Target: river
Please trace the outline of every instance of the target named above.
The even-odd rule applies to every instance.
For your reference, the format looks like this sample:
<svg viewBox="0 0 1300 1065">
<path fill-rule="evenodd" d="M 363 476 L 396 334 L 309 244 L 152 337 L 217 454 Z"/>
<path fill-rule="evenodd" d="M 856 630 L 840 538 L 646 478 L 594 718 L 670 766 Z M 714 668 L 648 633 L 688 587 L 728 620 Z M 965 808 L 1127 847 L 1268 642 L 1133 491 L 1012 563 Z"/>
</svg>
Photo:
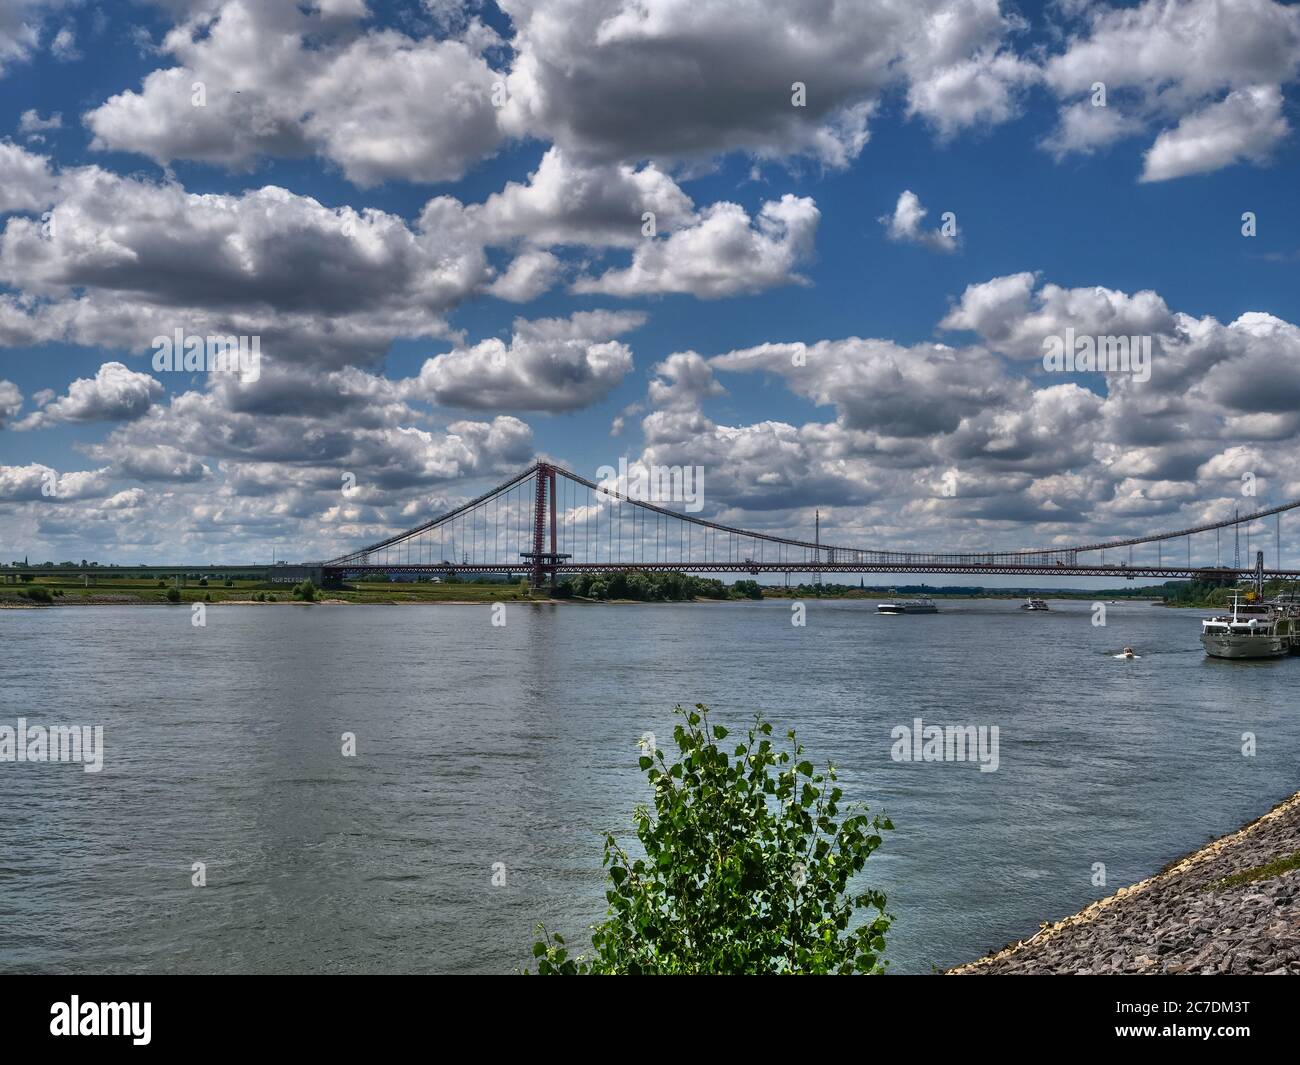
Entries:
<svg viewBox="0 0 1300 1065">
<path fill-rule="evenodd" d="M 1051 613 L 1023 613 L 1014 601 L 941 601 L 938 616 L 877 616 L 872 602 L 807 601 L 806 625 L 792 626 L 790 602 L 635 605 L 509 604 L 500 627 L 488 606 L 213 606 L 199 628 L 187 608 L 98 606 L 1 611 L 3 723 L 103 725 L 103 771 L 65 764 L 0 762 L 0 972 L 514 972 L 529 962 L 533 926 L 540 920 L 578 944 L 604 911 L 601 832 L 631 840 L 630 811 L 649 794 L 635 764 L 645 731 L 670 745 L 673 703 L 705 702 L 734 731 L 760 710 L 779 728 L 795 727 L 814 761 L 834 760 L 848 796 L 887 812 L 897 826 L 868 862 L 862 881 L 886 890 L 895 920 L 886 951 L 893 973 L 919 973 L 971 959 L 1154 872 L 1166 862 L 1247 821 L 1300 788 L 1300 720 L 1295 697 L 1300 658 L 1258 663 L 1207 661 L 1197 641 L 1200 613 L 1137 603 L 1111 605 L 1100 628 L 1089 602 L 1053 601 Z M 891 729 L 923 723 L 999 726 L 998 770 L 984 773 L 975 762 L 895 762 Z M 356 735 L 356 757 L 342 756 L 343 733 Z M 1111 657 L 1128 644 L 1142 657 L 1128 662 Z M 1255 734 L 1256 754 L 1242 755 L 1244 732 Z M 201 861 L 207 885 L 191 884 Z"/>
</svg>

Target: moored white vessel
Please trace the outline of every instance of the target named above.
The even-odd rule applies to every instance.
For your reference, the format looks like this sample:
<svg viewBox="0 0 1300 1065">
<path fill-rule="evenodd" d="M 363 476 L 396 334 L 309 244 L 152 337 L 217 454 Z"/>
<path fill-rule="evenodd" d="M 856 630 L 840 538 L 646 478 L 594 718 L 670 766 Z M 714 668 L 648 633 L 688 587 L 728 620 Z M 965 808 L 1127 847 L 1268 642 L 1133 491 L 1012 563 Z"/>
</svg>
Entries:
<svg viewBox="0 0 1300 1065">
<path fill-rule="evenodd" d="M 1231 614 L 1219 615 L 1202 621 L 1201 641 L 1207 655 L 1218 658 L 1235 659 L 1255 659 L 1279 657 L 1288 654 L 1291 648 L 1293 630 L 1298 622 L 1291 612 L 1279 609 L 1277 605 L 1256 598 L 1244 599 L 1239 595 L 1233 595 Z"/>
</svg>

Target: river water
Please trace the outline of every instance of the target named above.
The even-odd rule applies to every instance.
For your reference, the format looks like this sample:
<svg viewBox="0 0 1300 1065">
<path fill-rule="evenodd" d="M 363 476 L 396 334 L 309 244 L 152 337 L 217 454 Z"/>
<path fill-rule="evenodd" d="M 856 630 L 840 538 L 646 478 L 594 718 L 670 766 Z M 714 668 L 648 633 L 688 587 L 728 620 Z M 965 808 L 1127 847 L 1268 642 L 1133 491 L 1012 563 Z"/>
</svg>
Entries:
<svg viewBox="0 0 1300 1065">
<path fill-rule="evenodd" d="M 973 958 L 1154 872 L 1166 862 L 1251 819 L 1300 787 L 1299 658 L 1259 663 L 1207 661 L 1198 645 L 1199 613 L 1142 604 L 1110 605 L 1101 628 L 1088 602 L 1053 601 L 1051 613 L 1022 613 L 1013 601 L 943 602 L 938 616 L 877 616 L 872 602 L 807 602 L 806 626 L 794 626 L 790 602 L 654 605 L 509 604 L 503 626 L 493 626 L 490 606 L 216 606 L 196 628 L 187 608 L 113 606 L 0 611 L 0 723 L 103 725 L 104 769 L 0 761 L 0 972 L 514 972 L 526 964 L 538 920 L 579 944 L 604 910 L 600 835 L 607 829 L 630 841 L 630 811 L 649 794 L 635 764 L 644 731 L 670 745 L 673 703 L 705 702 L 734 731 L 757 711 L 798 732 L 814 761 L 835 761 L 848 796 L 888 812 L 897 828 L 868 862 L 862 881 L 885 889 L 896 920 L 885 951 L 895 973 L 920 973 Z M 895 762 L 891 729 L 923 723 L 999 726 L 998 770 L 984 773 L 975 762 Z M 343 732 L 356 735 L 356 757 L 341 755 Z M 1142 657 L 1129 662 L 1111 657 L 1126 644 Z M 1256 754 L 1242 755 L 1244 732 L 1255 734 Z M 191 884 L 201 861 L 207 886 Z"/>
</svg>

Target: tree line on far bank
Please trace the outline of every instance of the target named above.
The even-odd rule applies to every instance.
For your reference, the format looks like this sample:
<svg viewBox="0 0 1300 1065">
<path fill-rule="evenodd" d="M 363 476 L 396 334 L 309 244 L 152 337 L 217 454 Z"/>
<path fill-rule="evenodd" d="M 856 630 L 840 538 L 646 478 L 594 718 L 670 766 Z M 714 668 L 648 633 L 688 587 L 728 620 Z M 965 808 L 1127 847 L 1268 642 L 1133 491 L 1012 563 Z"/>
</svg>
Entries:
<svg viewBox="0 0 1300 1065">
<path fill-rule="evenodd" d="M 564 580 L 555 591 L 556 597 L 575 597 L 599 600 L 621 600 L 677 602 L 699 598 L 718 600 L 763 598 L 762 587 L 755 580 L 739 580 L 729 586 L 717 579 L 699 577 L 679 572 L 634 572 L 621 573 L 583 573 Z"/>
<path fill-rule="evenodd" d="M 1208 608 L 1230 607 L 1233 594 L 1237 594 L 1249 582 L 1233 583 L 1218 581 L 1184 581 L 1165 583 L 1162 593 L 1165 605 Z M 1263 595 L 1266 599 L 1300 593 L 1295 583 L 1279 580 L 1265 582 Z"/>
</svg>

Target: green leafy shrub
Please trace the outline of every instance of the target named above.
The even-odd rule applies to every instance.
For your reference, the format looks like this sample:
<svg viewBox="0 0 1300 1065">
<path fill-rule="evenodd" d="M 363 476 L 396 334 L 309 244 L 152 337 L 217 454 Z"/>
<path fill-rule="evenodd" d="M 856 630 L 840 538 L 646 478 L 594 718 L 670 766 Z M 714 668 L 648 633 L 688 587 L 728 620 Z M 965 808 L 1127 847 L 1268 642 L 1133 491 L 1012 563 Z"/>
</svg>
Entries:
<svg viewBox="0 0 1300 1065">
<path fill-rule="evenodd" d="M 181 599 L 180 591 L 174 586 L 167 589 L 165 595 L 166 599 L 172 603 L 176 603 Z"/>
<path fill-rule="evenodd" d="M 607 917 L 592 930 L 592 956 L 571 958 L 563 938 L 541 927 L 533 951 L 539 974 L 842 974 L 882 972 L 886 932 L 891 922 L 883 892 L 869 889 L 850 894 L 849 885 L 893 823 L 861 806 L 839 807 L 843 796 L 833 766 L 818 774 L 790 730 L 788 750 L 776 751 L 771 741 L 772 726 L 759 716 L 731 757 L 718 745 L 729 735 L 725 727 L 709 724 L 707 707 L 697 704 L 673 730 L 680 757 L 670 764 L 660 749 L 644 754 L 639 763 L 654 791 L 654 810 L 639 806 L 633 820 L 645 857 L 632 859 L 611 834 L 605 837 L 604 864 L 608 869 Z M 851 927 L 859 907 L 868 909 L 856 927 Z"/>
<path fill-rule="evenodd" d="M 29 588 L 22 590 L 18 594 L 25 597 L 31 601 L 47 604 L 52 603 L 53 599 L 53 595 L 49 589 L 43 586 L 38 585 L 34 585 Z"/>
<path fill-rule="evenodd" d="M 315 602 L 317 599 L 317 590 L 314 584 L 309 578 L 293 587 L 292 594 L 294 599 L 309 602 Z"/>
</svg>

